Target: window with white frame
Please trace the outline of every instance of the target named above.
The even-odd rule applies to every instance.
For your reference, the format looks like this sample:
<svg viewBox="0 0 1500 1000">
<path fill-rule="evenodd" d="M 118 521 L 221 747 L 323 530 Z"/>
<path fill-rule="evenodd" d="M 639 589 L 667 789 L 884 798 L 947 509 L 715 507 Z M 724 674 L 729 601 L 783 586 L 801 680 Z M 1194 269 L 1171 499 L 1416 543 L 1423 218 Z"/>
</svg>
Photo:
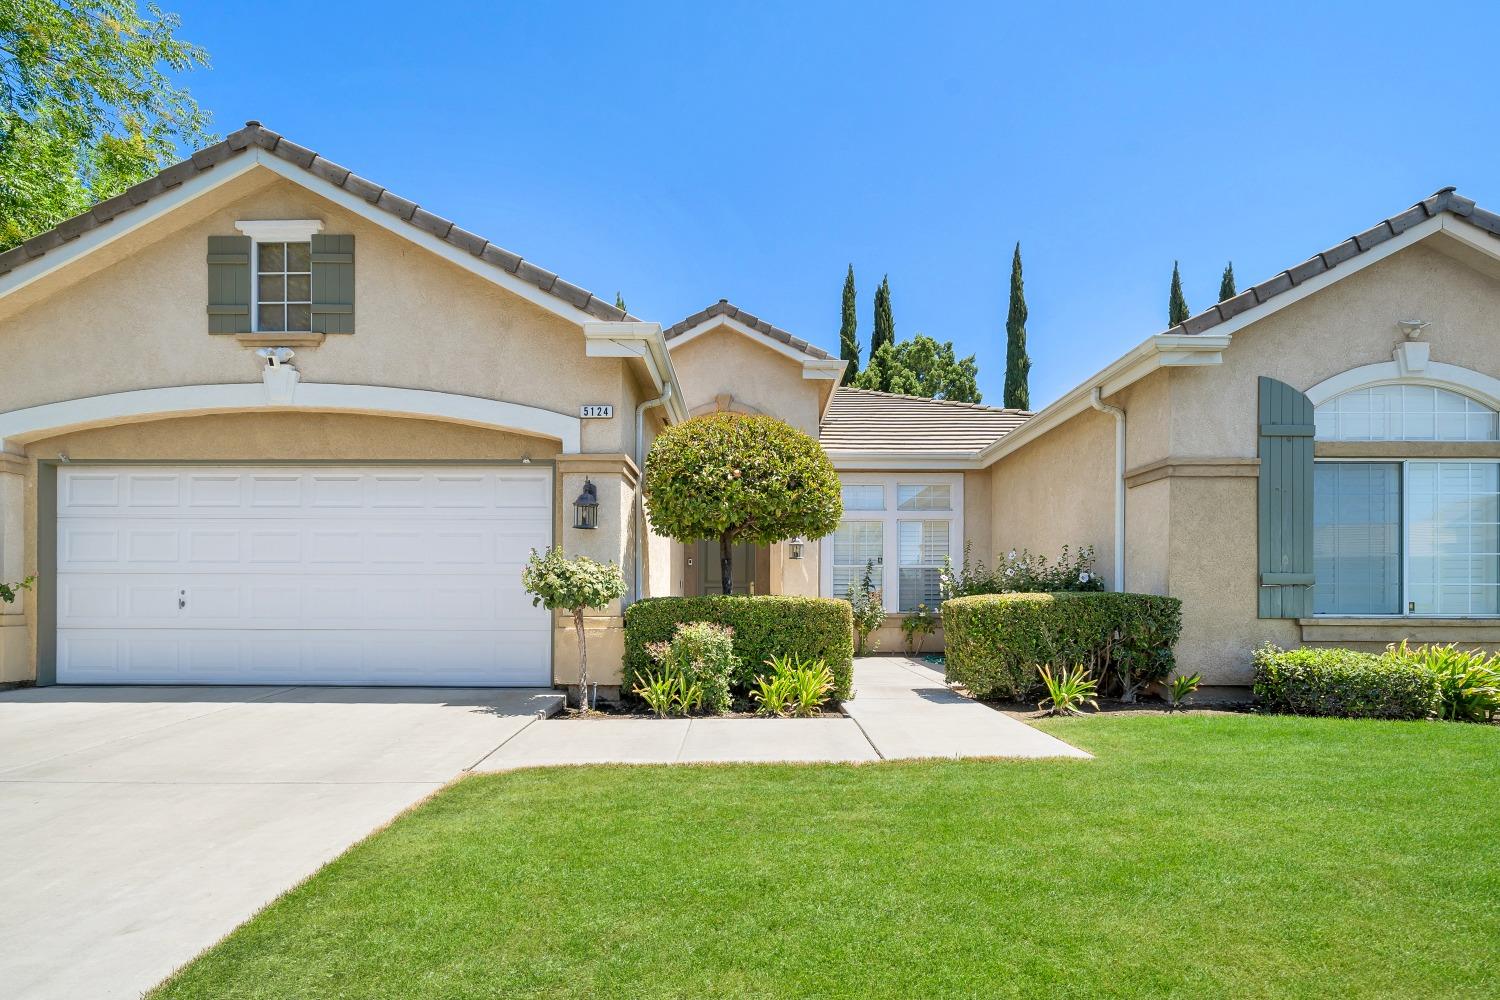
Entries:
<svg viewBox="0 0 1500 1000">
<path fill-rule="evenodd" d="M 1414 458 L 1402 460 L 1318 459 L 1314 471 L 1314 612 L 1321 615 L 1401 615 L 1455 617 L 1500 615 L 1500 460 Z M 1432 386 L 1390 385 L 1356 390 L 1322 404 L 1316 410 L 1317 438 L 1325 440 L 1496 441 L 1496 412 L 1468 396 Z"/>
<path fill-rule="evenodd" d="M 916 474 L 885 476 L 866 474 L 842 475 L 844 517 L 837 530 L 825 541 L 822 578 L 824 595 L 842 597 L 861 580 L 868 566 L 887 613 L 910 611 L 923 603 L 934 608 L 940 601 L 939 578 L 945 559 L 961 560 L 962 532 L 962 476 L 949 474 Z"/>
</svg>

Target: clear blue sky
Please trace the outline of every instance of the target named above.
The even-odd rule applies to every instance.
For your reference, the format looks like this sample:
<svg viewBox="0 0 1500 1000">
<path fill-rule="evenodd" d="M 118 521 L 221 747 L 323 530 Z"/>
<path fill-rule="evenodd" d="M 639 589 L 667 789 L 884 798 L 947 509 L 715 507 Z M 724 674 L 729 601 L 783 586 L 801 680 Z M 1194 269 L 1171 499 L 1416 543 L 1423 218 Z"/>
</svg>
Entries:
<svg viewBox="0 0 1500 1000">
<path fill-rule="evenodd" d="M 1009 254 L 1019 239 L 1025 262 L 1034 407 L 1043 405 L 1164 324 L 1171 263 L 1180 258 L 1190 306 L 1211 305 L 1227 259 L 1245 288 L 1449 184 L 1488 206 L 1500 206 L 1497 92 L 1469 39 L 1494 38 L 1500 16 L 1483 8 L 1288 3 L 1082 6 L 1051 2 L 1021 13 L 995 4 L 672 3 L 629 8 L 621 3 L 427 5 L 164 2 L 183 16 L 182 36 L 209 49 L 214 67 L 186 79 L 223 134 L 251 117 L 605 297 L 622 290 L 633 313 L 668 325 L 722 297 L 835 353 L 844 267 L 856 267 L 862 340 L 870 335 L 873 288 L 889 273 L 898 338 L 922 331 L 978 355 L 985 401 L 1001 402 Z"/>
</svg>

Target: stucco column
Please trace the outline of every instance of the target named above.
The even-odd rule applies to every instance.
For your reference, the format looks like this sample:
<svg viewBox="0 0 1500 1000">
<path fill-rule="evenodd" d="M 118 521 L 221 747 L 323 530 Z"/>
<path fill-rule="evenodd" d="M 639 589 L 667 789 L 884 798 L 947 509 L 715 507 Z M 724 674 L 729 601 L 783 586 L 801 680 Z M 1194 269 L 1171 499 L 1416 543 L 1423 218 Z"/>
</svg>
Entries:
<svg viewBox="0 0 1500 1000">
<path fill-rule="evenodd" d="M 632 460 L 623 453 L 559 455 L 556 460 L 559 484 L 559 528 L 556 537 L 568 557 L 582 555 L 619 566 L 629 586 L 632 579 L 635 538 L 634 505 L 640 476 Z M 606 689 L 619 686 L 624 645 L 620 601 L 615 601 L 607 608 L 586 613 L 585 623 L 591 681 Z M 555 616 L 553 655 L 553 681 L 561 686 L 578 682 L 578 649 L 572 616 L 561 612 Z M 587 480 L 595 485 L 599 503 L 598 527 L 591 529 L 576 529 L 574 501 L 581 493 Z"/>
<path fill-rule="evenodd" d="M 24 528 L 25 476 L 28 464 L 24 457 L 9 451 L 0 450 L 0 582 L 16 583 L 25 576 L 25 547 Z M 23 592 L 12 605 L 0 604 L 0 684 L 30 679 L 32 670 L 28 654 L 27 597 Z"/>
</svg>

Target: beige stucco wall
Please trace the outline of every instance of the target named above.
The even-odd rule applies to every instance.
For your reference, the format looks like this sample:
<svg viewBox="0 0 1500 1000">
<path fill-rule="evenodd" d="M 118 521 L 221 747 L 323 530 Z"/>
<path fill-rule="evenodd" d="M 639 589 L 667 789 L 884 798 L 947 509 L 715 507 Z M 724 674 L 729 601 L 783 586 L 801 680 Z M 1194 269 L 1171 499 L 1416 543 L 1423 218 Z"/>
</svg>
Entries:
<svg viewBox="0 0 1500 1000">
<path fill-rule="evenodd" d="M 690 412 L 713 403 L 720 396 L 728 396 L 744 407 L 776 417 L 816 437 L 821 415 L 820 394 L 828 392 L 826 380 L 803 379 L 801 363 L 725 325 L 700 333 L 685 343 L 669 342 L 673 364 L 685 394 L 685 402 Z"/>
</svg>

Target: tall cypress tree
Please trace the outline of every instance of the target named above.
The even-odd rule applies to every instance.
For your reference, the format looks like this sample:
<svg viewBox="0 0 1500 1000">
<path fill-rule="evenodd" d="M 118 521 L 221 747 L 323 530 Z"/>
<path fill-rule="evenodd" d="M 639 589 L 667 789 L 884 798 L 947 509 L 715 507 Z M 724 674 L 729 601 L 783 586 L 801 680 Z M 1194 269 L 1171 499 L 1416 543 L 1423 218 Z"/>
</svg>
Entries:
<svg viewBox="0 0 1500 1000">
<path fill-rule="evenodd" d="M 617 291 L 615 307 L 623 312 L 629 313 L 621 292 Z"/>
<path fill-rule="evenodd" d="M 840 333 L 840 357 L 847 362 L 842 379 L 841 385 L 850 385 L 859 371 L 859 343 L 857 333 L 857 307 L 854 271 L 851 263 L 848 267 L 842 293 L 842 309 Z"/>
<path fill-rule="evenodd" d="M 894 344 L 895 338 L 894 323 L 892 315 L 888 275 L 885 275 L 875 295 L 873 330 L 870 347 L 870 357 L 884 344 Z"/>
<path fill-rule="evenodd" d="M 1178 325 L 1188 318 L 1190 314 L 1189 308 L 1182 291 L 1178 262 L 1174 261 L 1169 297 L 1169 327 Z"/>
<path fill-rule="evenodd" d="M 1028 377 L 1031 364 L 1026 349 L 1026 331 L 1025 326 L 1028 314 L 1024 294 L 1020 248 L 1018 241 L 1014 250 L 1010 283 L 1009 311 L 1006 323 L 1007 347 L 1003 405 L 1008 408 L 1029 409 L 1029 396 Z"/>
<path fill-rule="evenodd" d="M 1222 275 L 1218 301 L 1223 302 L 1233 297 L 1237 294 L 1232 262 L 1231 260 L 1226 265 Z"/>
</svg>

